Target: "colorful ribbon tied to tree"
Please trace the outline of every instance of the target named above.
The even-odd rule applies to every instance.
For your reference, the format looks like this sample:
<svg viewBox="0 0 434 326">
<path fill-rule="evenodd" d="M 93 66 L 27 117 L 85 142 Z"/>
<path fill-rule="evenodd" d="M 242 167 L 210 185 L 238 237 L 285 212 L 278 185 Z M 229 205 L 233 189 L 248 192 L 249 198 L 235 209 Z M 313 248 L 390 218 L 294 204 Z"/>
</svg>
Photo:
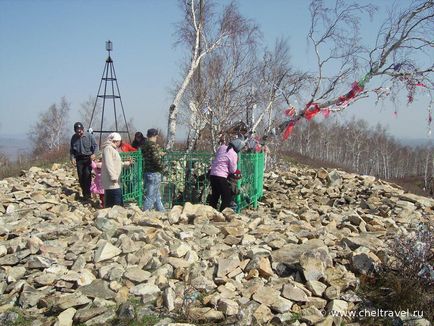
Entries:
<svg viewBox="0 0 434 326">
<path fill-rule="evenodd" d="M 287 140 L 290 135 L 292 132 L 296 122 L 293 120 L 292 120 L 288 122 L 288 124 L 285 129 L 282 138 L 284 139 L 282 140 Z"/>
<path fill-rule="evenodd" d="M 306 104 L 306 110 L 305 108 L 304 116 L 308 121 L 312 120 L 314 116 L 320 112 L 320 109 L 318 104 L 313 102 Z"/>
</svg>

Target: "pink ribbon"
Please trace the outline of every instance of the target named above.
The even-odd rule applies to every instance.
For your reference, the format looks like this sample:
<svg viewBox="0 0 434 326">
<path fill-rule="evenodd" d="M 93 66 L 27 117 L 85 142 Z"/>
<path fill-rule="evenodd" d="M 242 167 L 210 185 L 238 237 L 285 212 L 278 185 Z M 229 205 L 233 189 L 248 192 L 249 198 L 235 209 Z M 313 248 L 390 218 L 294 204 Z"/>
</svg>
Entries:
<svg viewBox="0 0 434 326">
<path fill-rule="evenodd" d="M 328 118 L 330 114 L 330 109 L 328 108 L 324 108 L 326 109 L 322 109 L 321 111 L 324 117 L 324 118 Z"/>
</svg>

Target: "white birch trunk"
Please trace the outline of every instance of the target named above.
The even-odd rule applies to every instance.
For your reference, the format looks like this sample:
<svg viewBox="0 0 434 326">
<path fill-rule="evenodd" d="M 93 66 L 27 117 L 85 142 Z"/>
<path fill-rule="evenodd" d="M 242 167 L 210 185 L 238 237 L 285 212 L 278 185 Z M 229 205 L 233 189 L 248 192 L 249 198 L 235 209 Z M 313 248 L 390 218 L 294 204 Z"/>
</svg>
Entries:
<svg viewBox="0 0 434 326">
<path fill-rule="evenodd" d="M 181 86 L 176 95 L 172 105 L 170 107 L 169 112 L 168 125 L 167 138 L 167 142 L 166 149 L 171 150 L 175 143 L 175 139 L 177 124 L 178 106 L 185 91 L 192 78 L 194 72 L 197 67 L 197 63 L 192 62 L 190 69 Z"/>
<path fill-rule="evenodd" d="M 166 149 L 171 150 L 175 143 L 176 130 L 177 126 L 177 121 L 178 107 L 184 93 L 192 78 L 194 73 L 198 67 L 203 57 L 221 45 L 222 40 L 227 36 L 223 32 L 216 41 L 212 44 L 208 46 L 205 40 L 205 50 L 201 52 L 201 45 L 200 39 L 202 36 L 202 27 L 201 23 L 196 20 L 195 10 L 194 8 L 195 4 L 195 0 L 191 0 L 191 6 L 192 21 L 195 31 L 195 43 L 190 68 L 180 88 L 177 93 L 173 102 L 169 110 L 168 124 L 167 139 Z"/>
</svg>

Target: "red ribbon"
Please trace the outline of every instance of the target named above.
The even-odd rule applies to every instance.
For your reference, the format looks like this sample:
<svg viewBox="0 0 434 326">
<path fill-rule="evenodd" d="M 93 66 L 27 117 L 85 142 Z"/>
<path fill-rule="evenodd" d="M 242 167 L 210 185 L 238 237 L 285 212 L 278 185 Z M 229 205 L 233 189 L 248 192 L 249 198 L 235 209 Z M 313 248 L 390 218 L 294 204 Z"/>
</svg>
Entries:
<svg viewBox="0 0 434 326">
<path fill-rule="evenodd" d="M 357 82 L 354 82 L 352 85 L 352 90 L 354 94 L 354 96 L 358 95 L 359 94 L 363 91 L 364 88 Z"/>
<path fill-rule="evenodd" d="M 306 105 L 306 109 L 304 113 L 304 117 L 309 121 L 312 120 L 315 115 L 320 112 L 320 109 L 318 104 L 313 102 L 314 103 L 309 103 Z"/>
<path fill-rule="evenodd" d="M 353 82 L 351 90 L 345 95 L 339 97 L 338 100 L 337 105 L 341 105 L 342 104 L 346 101 L 348 101 L 354 98 L 362 92 L 364 88 L 359 84 L 360 83 L 356 81 L 354 82 Z"/>
<path fill-rule="evenodd" d="M 296 112 L 295 108 L 291 106 L 292 107 L 290 107 L 284 111 L 284 114 L 287 116 L 293 117 L 294 116 Z"/>
<path fill-rule="evenodd" d="M 284 131 L 283 136 L 282 135 L 283 140 L 287 140 L 290 135 L 292 132 L 295 125 L 295 121 L 289 121 L 288 125 L 287 126 Z"/>
</svg>

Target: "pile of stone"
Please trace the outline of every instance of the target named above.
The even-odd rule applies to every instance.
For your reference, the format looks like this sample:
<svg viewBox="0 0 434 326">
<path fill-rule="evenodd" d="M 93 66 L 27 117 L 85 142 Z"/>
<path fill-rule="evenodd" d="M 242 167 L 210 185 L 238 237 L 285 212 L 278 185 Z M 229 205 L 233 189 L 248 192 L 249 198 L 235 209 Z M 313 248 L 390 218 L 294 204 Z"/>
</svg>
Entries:
<svg viewBox="0 0 434 326">
<path fill-rule="evenodd" d="M 362 176 L 334 170 L 285 167 L 266 174 L 264 198 L 257 209 L 237 214 L 228 209 L 221 213 L 206 205 L 175 206 L 167 213 L 143 212 L 134 204 L 110 209 L 98 209 L 75 200 L 78 189 L 74 170 L 56 164 L 50 169 L 31 168 L 18 178 L 0 180 L 0 324 L 6 324 L 18 318 L 17 309 L 32 319 L 31 325 L 106 325 L 120 320 L 139 319 L 151 313 L 162 318 L 158 325 L 174 325 L 181 319 L 189 322 L 228 323 L 239 325 L 268 324 L 308 325 L 341 325 L 342 321 L 351 321 L 348 315 L 362 300 L 356 293 L 360 275 L 368 275 L 390 256 L 386 241 L 391 235 L 408 233 L 420 223 L 433 218 L 434 200 L 406 193 L 397 187 L 369 176 Z M 428 321 L 421 319 L 417 325 L 429 325 Z"/>
</svg>

